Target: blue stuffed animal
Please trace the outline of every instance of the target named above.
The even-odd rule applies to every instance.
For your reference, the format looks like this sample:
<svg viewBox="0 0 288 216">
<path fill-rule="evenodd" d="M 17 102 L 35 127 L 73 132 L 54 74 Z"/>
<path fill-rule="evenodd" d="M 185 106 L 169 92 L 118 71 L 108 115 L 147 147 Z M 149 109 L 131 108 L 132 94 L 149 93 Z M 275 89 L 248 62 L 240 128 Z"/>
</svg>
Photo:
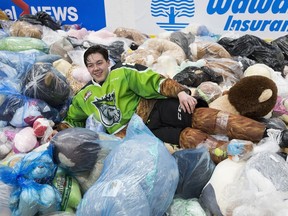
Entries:
<svg viewBox="0 0 288 216">
<path fill-rule="evenodd" d="M 0 180 L 9 185 L 13 186 L 13 189 L 11 193 L 9 202 L 11 211 L 13 216 L 31 216 L 51 213 L 60 210 L 61 197 L 59 191 L 51 184 L 55 174 L 57 167 L 54 163 L 52 157 L 52 147 L 50 147 L 46 150 L 41 152 L 31 152 L 24 156 L 13 168 L 6 166 L 0 167 Z"/>
</svg>

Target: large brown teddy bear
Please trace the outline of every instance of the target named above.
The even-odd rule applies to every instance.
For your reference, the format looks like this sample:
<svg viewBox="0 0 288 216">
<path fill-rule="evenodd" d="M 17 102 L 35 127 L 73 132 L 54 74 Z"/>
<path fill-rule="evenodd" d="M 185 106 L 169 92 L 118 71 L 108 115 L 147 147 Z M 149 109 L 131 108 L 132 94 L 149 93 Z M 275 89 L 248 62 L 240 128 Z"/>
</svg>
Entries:
<svg viewBox="0 0 288 216">
<path fill-rule="evenodd" d="M 209 107 L 229 112 L 233 114 L 239 114 L 250 118 L 257 119 L 265 116 L 271 112 L 276 103 L 277 97 L 277 87 L 275 83 L 270 79 L 263 76 L 254 75 L 252 76 L 248 76 L 243 78 L 231 87 L 228 92 L 215 100 L 209 104 Z"/>
<path fill-rule="evenodd" d="M 201 108 L 195 109 L 192 119 L 192 127 L 184 129 L 181 134 L 180 141 L 180 147 L 185 148 L 194 148 L 203 142 L 210 152 L 212 159 L 217 163 L 227 157 L 227 141 L 220 141 L 209 135 L 218 134 L 222 134 L 228 136 L 229 139 L 238 139 L 251 141 L 257 144 L 266 134 L 266 126 L 264 123 L 256 121 L 270 113 L 275 105 L 277 98 L 277 86 L 272 80 L 266 77 L 254 75 L 245 77 L 231 87 L 228 92 L 210 103 L 208 108 Z M 244 146 L 243 151 L 252 151 L 251 146 Z M 220 154 L 216 153 L 223 152 Z"/>
</svg>

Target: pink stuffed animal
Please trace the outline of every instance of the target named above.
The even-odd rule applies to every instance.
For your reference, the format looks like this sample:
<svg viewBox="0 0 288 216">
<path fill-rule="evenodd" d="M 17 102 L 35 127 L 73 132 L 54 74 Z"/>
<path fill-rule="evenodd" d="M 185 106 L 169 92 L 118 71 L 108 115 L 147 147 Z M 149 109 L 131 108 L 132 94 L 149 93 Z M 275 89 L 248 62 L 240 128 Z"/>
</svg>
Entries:
<svg viewBox="0 0 288 216">
<path fill-rule="evenodd" d="M 13 141 L 13 151 L 16 153 L 25 153 L 29 152 L 35 148 L 39 146 L 39 143 L 36 136 L 35 137 L 34 131 L 32 127 L 26 127 L 22 129 L 17 133 L 16 134 Z"/>
</svg>

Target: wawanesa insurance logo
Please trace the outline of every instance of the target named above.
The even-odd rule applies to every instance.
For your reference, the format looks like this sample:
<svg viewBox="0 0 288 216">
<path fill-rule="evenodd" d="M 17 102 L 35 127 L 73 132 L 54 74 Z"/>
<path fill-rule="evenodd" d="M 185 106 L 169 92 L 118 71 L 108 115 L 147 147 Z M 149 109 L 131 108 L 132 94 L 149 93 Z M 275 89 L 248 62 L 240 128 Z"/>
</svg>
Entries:
<svg viewBox="0 0 288 216">
<path fill-rule="evenodd" d="M 153 17 L 157 17 L 158 18 L 162 17 L 164 20 L 163 22 L 157 22 L 157 25 L 161 28 L 166 30 L 167 31 L 178 31 L 181 29 L 185 28 L 189 23 L 189 22 L 182 21 L 181 17 L 186 17 L 190 18 L 194 16 L 195 9 L 194 0 L 152 0 L 151 5 L 151 13 Z"/>
<path fill-rule="evenodd" d="M 288 13 L 288 0 L 209 0 L 207 7 L 207 13 L 210 15 L 217 14 L 222 16 L 226 15 L 227 19 L 223 30 L 228 31 L 232 30 L 237 31 L 260 31 L 283 32 L 288 32 L 288 21 L 286 15 L 286 20 L 282 18 Z M 248 19 L 241 19 L 237 18 L 237 15 L 243 15 L 243 14 L 247 15 Z M 262 18 L 258 18 L 260 14 Z M 282 20 L 280 17 L 281 14 Z"/>
</svg>

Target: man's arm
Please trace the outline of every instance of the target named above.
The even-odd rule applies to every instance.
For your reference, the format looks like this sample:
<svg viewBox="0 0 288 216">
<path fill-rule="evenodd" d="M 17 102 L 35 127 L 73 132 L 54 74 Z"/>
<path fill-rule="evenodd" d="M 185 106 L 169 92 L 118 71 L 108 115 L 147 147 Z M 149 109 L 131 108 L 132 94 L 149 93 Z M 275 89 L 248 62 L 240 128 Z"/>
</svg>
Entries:
<svg viewBox="0 0 288 216">
<path fill-rule="evenodd" d="M 172 79 L 168 78 L 161 83 L 160 88 L 160 93 L 165 96 L 168 97 L 170 97 L 177 98 L 179 93 L 183 91 L 190 95 L 191 95 L 191 91 L 186 87 L 180 84 L 176 81 Z"/>
<path fill-rule="evenodd" d="M 184 112 L 187 112 L 191 114 L 194 110 L 197 103 L 197 101 L 193 96 L 192 98 L 190 89 L 180 84 L 176 81 L 168 78 L 163 81 L 160 86 L 160 93 L 165 96 L 168 97 L 178 98 L 180 103 L 180 105 Z"/>
</svg>

